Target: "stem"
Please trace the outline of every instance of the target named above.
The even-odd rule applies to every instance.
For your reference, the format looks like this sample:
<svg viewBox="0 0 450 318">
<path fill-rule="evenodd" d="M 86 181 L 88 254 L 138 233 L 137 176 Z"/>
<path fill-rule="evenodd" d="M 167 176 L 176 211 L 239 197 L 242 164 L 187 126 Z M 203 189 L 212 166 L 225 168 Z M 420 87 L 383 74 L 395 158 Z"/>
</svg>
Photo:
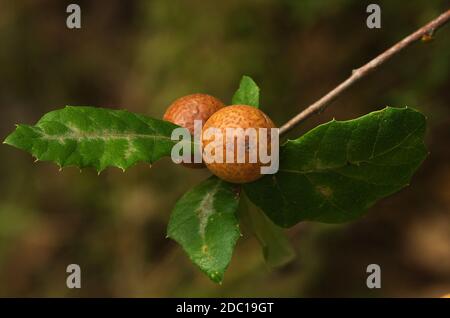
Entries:
<svg viewBox="0 0 450 318">
<path fill-rule="evenodd" d="M 447 10 L 438 17 L 397 43 L 390 48 L 379 55 L 363 66 L 352 71 L 352 75 L 328 93 L 318 100 L 306 108 L 286 123 L 280 128 L 280 135 L 283 135 L 313 115 L 321 112 L 325 110 L 327 106 L 355 83 L 376 69 L 404 49 L 420 39 L 426 40 L 430 38 L 436 30 L 446 24 L 450 19 L 450 10 Z"/>
</svg>

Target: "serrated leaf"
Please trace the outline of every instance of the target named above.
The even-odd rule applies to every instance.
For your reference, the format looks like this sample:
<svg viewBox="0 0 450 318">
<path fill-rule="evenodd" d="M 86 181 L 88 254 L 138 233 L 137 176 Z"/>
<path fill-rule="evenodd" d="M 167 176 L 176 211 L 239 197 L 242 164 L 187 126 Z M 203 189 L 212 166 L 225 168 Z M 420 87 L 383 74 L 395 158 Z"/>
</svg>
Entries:
<svg viewBox="0 0 450 318">
<path fill-rule="evenodd" d="M 168 122 L 151 118 L 123 110 L 115 110 L 91 107 L 80 107 L 68 106 L 64 108 L 49 112 L 41 118 L 35 126 L 23 125 L 17 125 L 17 129 L 5 139 L 4 143 L 8 144 L 28 152 L 41 161 L 53 161 L 61 167 L 71 166 L 96 168 L 99 172 L 109 166 L 113 166 L 126 169 L 138 162 L 152 163 L 162 157 L 170 155 L 172 147 L 176 142 L 171 140 L 172 129 L 179 127 Z"/>
<path fill-rule="evenodd" d="M 240 82 L 239 88 L 235 93 L 232 99 L 232 105 L 246 105 L 255 107 L 259 109 L 259 88 L 252 78 L 248 76 L 243 76 Z"/>
<path fill-rule="evenodd" d="M 285 230 L 276 225 L 257 207 L 250 202 L 248 200 L 244 194 L 241 194 L 240 207 L 239 212 L 240 219 L 246 229 L 248 229 L 256 238 L 260 244 L 262 249 L 264 259 L 267 265 L 274 267 L 283 266 L 292 260 L 295 256 L 295 252 L 283 230 Z"/>
<path fill-rule="evenodd" d="M 195 264 L 215 282 L 221 283 L 225 271 L 229 264 L 235 244 L 240 236 L 239 223 L 237 216 L 237 212 L 239 201 L 239 188 L 216 177 L 212 176 L 195 187 L 182 196 L 173 209 L 168 226 L 168 236 L 180 244 Z"/>
<path fill-rule="evenodd" d="M 245 185 L 245 192 L 254 203 L 258 206 L 277 224 L 284 227 L 289 227 L 300 221 L 308 220 L 329 223 L 338 223 L 348 221 L 359 217 L 378 200 L 391 194 L 407 186 L 413 174 L 428 154 L 423 141 L 426 123 L 424 116 L 419 112 L 406 108 L 388 108 L 352 120 L 346 121 L 332 121 L 317 127 L 296 140 L 287 141 L 280 149 L 280 168 L 278 174 L 266 176 L 256 182 Z"/>
</svg>

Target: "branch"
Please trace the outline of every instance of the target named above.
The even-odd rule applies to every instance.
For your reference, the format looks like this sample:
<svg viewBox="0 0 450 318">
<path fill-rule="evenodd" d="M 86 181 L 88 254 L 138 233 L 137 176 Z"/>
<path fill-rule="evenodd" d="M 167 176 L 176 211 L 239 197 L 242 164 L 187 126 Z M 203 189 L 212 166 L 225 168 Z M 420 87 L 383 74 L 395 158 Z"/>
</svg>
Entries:
<svg viewBox="0 0 450 318">
<path fill-rule="evenodd" d="M 306 108 L 286 123 L 280 128 L 280 135 L 285 134 L 299 124 L 303 122 L 314 114 L 324 111 L 328 105 L 359 80 L 378 68 L 388 60 L 413 43 L 421 39 L 428 41 L 435 31 L 450 20 L 450 9 L 444 13 L 391 47 L 363 66 L 357 69 L 353 70 L 352 75 L 334 89 L 318 100 Z"/>
</svg>

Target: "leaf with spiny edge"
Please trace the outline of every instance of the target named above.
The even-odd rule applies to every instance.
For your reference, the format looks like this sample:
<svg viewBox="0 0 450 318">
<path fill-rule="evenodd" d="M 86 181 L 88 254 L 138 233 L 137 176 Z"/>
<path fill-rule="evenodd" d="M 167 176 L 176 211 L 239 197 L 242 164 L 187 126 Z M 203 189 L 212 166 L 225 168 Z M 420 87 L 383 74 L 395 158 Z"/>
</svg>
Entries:
<svg viewBox="0 0 450 318">
<path fill-rule="evenodd" d="M 180 244 L 194 263 L 214 282 L 219 283 L 223 280 L 224 273 L 230 262 L 235 245 L 240 236 L 239 223 L 237 213 L 239 202 L 239 187 L 212 176 L 190 190 L 179 199 L 172 212 L 168 226 L 167 236 Z"/>
<path fill-rule="evenodd" d="M 232 105 L 246 105 L 256 107 L 254 108 L 259 108 L 259 88 L 252 78 L 244 75 L 241 80 L 238 90 L 235 93 L 232 99 Z"/>
<path fill-rule="evenodd" d="M 46 114 L 33 126 L 21 124 L 5 139 L 5 143 L 31 153 L 38 161 L 53 161 L 61 167 L 76 166 L 80 168 L 95 167 L 99 173 L 107 167 L 112 166 L 125 170 L 138 162 L 152 163 L 164 156 L 170 156 L 171 150 L 176 141 L 171 140 L 172 129 L 179 127 L 168 122 L 151 118 L 123 110 L 116 110 L 83 106 L 67 106 L 62 109 L 52 111 Z"/>
<path fill-rule="evenodd" d="M 349 121 L 333 121 L 319 126 L 297 139 L 286 142 L 280 149 L 280 169 L 275 175 L 267 175 L 255 182 L 244 185 L 245 192 L 254 204 L 260 207 L 273 222 L 285 228 L 305 220 L 329 223 L 339 223 L 349 221 L 359 217 L 378 200 L 400 190 L 408 185 L 412 176 L 427 155 L 424 139 L 426 120 L 422 114 L 409 108 L 394 108 L 389 107 Z"/>
</svg>

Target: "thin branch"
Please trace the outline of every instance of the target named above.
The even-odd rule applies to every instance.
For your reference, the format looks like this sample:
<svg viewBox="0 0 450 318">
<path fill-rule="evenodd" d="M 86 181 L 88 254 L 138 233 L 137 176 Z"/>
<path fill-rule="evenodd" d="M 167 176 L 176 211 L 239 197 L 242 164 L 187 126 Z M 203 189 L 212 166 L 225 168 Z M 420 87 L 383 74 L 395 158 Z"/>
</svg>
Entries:
<svg viewBox="0 0 450 318">
<path fill-rule="evenodd" d="M 322 112 L 329 104 L 337 98 L 350 87 L 364 77 L 376 69 L 401 51 L 415 42 L 422 39 L 428 41 L 435 31 L 450 20 L 450 10 L 449 10 L 408 36 L 360 68 L 353 70 L 352 75 L 334 89 L 318 100 L 306 108 L 286 123 L 280 128 L 280 135 L 282 135 L 289 131 L 299 124 L 303 122 L 314 114 Z"/>
</svg>

